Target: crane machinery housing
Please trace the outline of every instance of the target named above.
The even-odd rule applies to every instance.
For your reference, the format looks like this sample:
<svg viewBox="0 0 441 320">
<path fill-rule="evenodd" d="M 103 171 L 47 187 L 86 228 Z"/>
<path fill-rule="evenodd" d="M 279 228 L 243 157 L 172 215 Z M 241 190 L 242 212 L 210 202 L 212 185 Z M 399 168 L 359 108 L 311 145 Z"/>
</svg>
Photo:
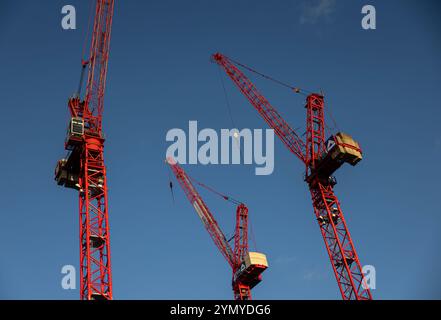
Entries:
<svg viewBox="0 0 441 320">
<path fill-rule="evenodd" d="M 96 0 L 95 17 L 88 61 L 83 59 L 80 85 L 77 93 L 68 100 L 68 107 L 71 117 L 64 146 L 68 152 L 68 156 L 58 161 L 55 171 L 55 179 L 58 185 L 77 190 L 79 194 L 80 258 L 80 299 L 91 300 L 105 300 L 112 299 L 112 285 L 110 247 L 106 170 L 103 157 L 104 141 L 102 126 L 103 104 L 110 45 L 111 30 L 114 7 L 114 0 Z M 83 77 L 86 67 L 88 71 L 86 91 L 84 99 L 80 97 Z"/>
<path fill-rule="evenodd" d="M 265 255 L 261 253 L 249 251 L 248 238 L 248 208 L 242 203 L 220 194 L 225 200 L 229 200 L 237 205 L 236 214 L 236 222 L 234 238 L 234 251 L 231 247 L 228 241 L 211 212 L 196 189 L 191 179 L 173 158 L 169 157 L 166 160 L 187 197 L 216 245 L 231 267 L 232 269 L 232 286 L 235 300 L 251 300 L 251 289 L 257 285 L 262 279 L 262 272 L 266 270 L 268 266 L 267 260 Z"/>
<path fill-rule="evenodd" d="M 340 132 L 325 140 L 324 98 L 323 94 L 311 93 L 306 96 L 306 142 L 299 136 L 280 115 L 277 111 L 259 91 L 251 81 L 239 68 L 243 68 L 288 87 L 298 94 L 302 91 L 298 88 L 292 87 L 258 72 L 219 53 L 212 55 L 212 60 L 222 68 L 242 93 L 244 95 L 290 151 L 296 155 L 304 164 L 306 169 L 305 178 L 310 190 L 315 216 L 320 228 L 342 298 L 346 300 L 371 300 L 372 296 L 363 274 L 361 265 L 351 237 L 338 199 L 333 190 L 336 180 L 332 174 L 344 163 L 355 165 L 362 159 L 362 152 L 360 146 L 349 135 Z"/>
</svg>

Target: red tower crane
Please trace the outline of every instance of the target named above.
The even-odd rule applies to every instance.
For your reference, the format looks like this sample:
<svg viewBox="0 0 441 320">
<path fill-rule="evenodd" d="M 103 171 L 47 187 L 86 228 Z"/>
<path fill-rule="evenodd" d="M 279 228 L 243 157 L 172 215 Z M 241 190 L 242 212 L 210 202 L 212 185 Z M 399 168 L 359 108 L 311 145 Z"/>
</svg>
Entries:
<svg viewBox="0 0 441 320">
<path fill-rule="evenodd" d="M 265 254 L 249 251 L 248 240 L 248 209 L 244 204 L 216 192 L 225 199 L 237 204 L 236 215 L 236 224 L 234 238 L 234 251 L 231 247 L 228 241 L 208 207 L 202 199 L 193 184 L 191 179 L 182 168 L 178 165 L 174 159 L 168 157 L 167 161 L 180 185 L 203 223 L 213 241 L 227 261 L 232 269 L 232 286 L 235 300 L 251 300 L 251 289 L 257 285 L 262 279 L 261 274 L 268 266 Z"/>
<path fill-rule="evenodd" d="M 305 165 L 306 169 L 305 180 L 309 186 L 315 215 L 319 225 L 339 288 L 343 299 L 348 300 L 369 300 L 373 298 L 364 278 L 363 272 L 338 199 L 333 190 L 336 181 L 332 174 L 345 162 L 355 165 L 362 157 L 361 150 L 358 144 L 347 134 L 339 133 L 325 140 L 324 98 L 322 94 L 313 93 L 308 95 L 306 99 L 307 125 L 305 142 L 299 136 L 280 115 L 277 111 L 238 67 L 244 67 L 250 71 L 259 73 L 217 52 L 212 57 L 214 62 L 220 66 L 263 118 L 290 151 L 296 155 Z M 298 88 L 290 87 L 296 92 L 301 92 Z"/>
<path fill-rule="evenodd" d="M 104 139 L 102 128 L 103 104 L 110 44 L 111 29 L 114 6 L 114 0 L 97 0 L 89 59 L 82 62 L 82 72 L 80 86 L 77 93 L 67 101 L 71 117 L 65 142 L 65 148 L 68 152 L 68 156 L 58 161 L 55 173 L 55 179 L 59 185 L 78 190 L 79 194 L 80 255 L 80 298 L 88 300 L 95 299 L 112 299 L 112 286 L 109 232 L 106 170 L 103 157 Z M 84 72 L 88 68 L 87 83 L 85 97 L 81 99 L 80 94 Z"/>
</svg>

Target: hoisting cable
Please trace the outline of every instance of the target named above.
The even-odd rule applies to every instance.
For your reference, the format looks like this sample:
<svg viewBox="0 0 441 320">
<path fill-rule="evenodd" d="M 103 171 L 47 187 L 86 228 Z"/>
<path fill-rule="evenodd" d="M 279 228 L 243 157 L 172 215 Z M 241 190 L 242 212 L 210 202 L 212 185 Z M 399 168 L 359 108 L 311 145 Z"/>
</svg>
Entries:
<svg viewBox="0 0 441 320">
<path fill-rule="evenodd" d="M 219 66 L 218 65 L 219 76 L 222 86 L 227 107 L 229 115 L 233 128 L 238 130 L 238 127 L 237 127 L 233 118 L 230 102 L 228 98 L 228 97 L 225 85 L 223 78 L 223 75 L 221 71 L 221 67 Z M 234 135 L 233 133 L 233 139 L 234 137 L 235 144 L 238 149 L 241 160 L 243 157 L 242 151 L 240 145 L 240 140 L 239 142 L 240 136 L 238 135 Z"/>
<path fill-rule="evenodd" d="M 79 85 L 76 94 L 76 98 L 80 98 L 81 92 L 82 86 L 83 88 L 83 83 L 86 66 L 88 65 L 89 61 L 85 59 L 85 55 L 88 39 L 89 41 L 90 28 L 93 12 L 93 1 L 90 1 L 89 13 L 87 29 L 86 30 L 85 38 L 83 44 L 81 60 L 81 71 Z"/>
<path fill-rule="evenodd" d="M 85 39 L 83 44 L 82 53 L 82 64 L 85 60 L 85 52 L 87 44 L 89 38 L 90 30 L 90 25 L 92 20 L 93 10 L 93 2 L 95 1 L 90 1 L 89 15 L 88 19 L 88 23 L 86 31 Z"/>
<path fill-rule="evenodd" d="M 229 196 L 225 195 L 206 185 L 189 176 L 189 179 L 193 182 L 211 192 L 217 195 L 227 201 L 237 205 L 243 203 Z"/>
<path fill-rule="evenodd" d="M 331 132 L 335 130 L 336 129 L 339 131 L 340 131 L 339 127 L 336 121 L 333 116 L 332 112 L 331 111 L 331 107 L 330 109 L 329 104 L 327 104 L 327 107 L 328 113 L 333 123 L 333 128 L 334 130 L 331 130 Z"/>
<path fill-rule="evenodd" d="M 248 223 L 250 227 L 250 238 L 252 242 L 254 249 L 254 250 L 258 251 L 257 245 L 254 234 L 253 230 L 253 226 L 251 220 L 249 220 Z"/>
<path fill-rule="evenodd" d="M 226 104 L 228 111 L 229 115 L 233 128 L 237 128 L 236 126 L 233 118 L 230 104 L 226 90 L 226 89 L 222 75 L 221 70 L 219 65 L 218 67 L 219 75 L 221 82 L 224 94 L 225 100 L 226 100 Z"/>
<path fill-rule="evenodd" d="M 173 203 L 174 204 L 175 204 L 175 200 L 173 187 L 173 183 L 171 178 L 171 174 L 169 170 L 171 170 L 170 168 L 168 169 L 166 169 L 168 173 L 169 186 L 170 190 Z"/>
<path fill-rule="evenodd" d="M 272 81 L 293 91 L 296 93 L 304 94 L 302 95 L 307 96 L 306 92 L 307 93 L 310 94 L 314 92 L 308 90 L 297 87 L 295 87 L 291 85 L 267 75 L 260 72 L 246 65 L 228 57 L 227 58 L 228 60 L 241 67 L 268 80 Z M 336 121 L 333 116 L 331 109 L 328 104 L 328 112 L 330 117 L 333 124 L 333 128 L 329 128 L 327 125 L 328 130 L 333 131 L 336 129 L 340 131 L 339 127 Z"/>
<path fill-rule="evenodd" d="M 254 69 L 250 67 L 232 59 L 228 57 L 228 60 L 241 67 L 264 78 L 268 80 L 272 81 L 291 90 L 295 92 L 306 96 L 306 93 L 312 93 L 311 91 L 299 88 L 300 87 L 295 87 L 291 85 L 276 79 L 272 77 L 257 71 Z"/>
<path fill-rule="evenodd" d="M 80 98 L 81 92 L 81 90 L 83 86 L 84 75 L 87 64 L 83 60 L 82 65 L 82 67 L 80 77 L 79 85 L 76 93 L 76 97 L 79 98 Z"/>
<path fill-rule="evenodd" d="M 242 204 L 242 202 L 231 197 L 221 193 L 211 187 L 208 186 L 203 183 L 200 182 L 192 177 L 187 175 L 190 180 L 191 181 L 196 184 L 205 189 L 217 195 L 223 199 L 227 201 L 236 205 L 238 205 Z M 229 244 L 235 237 L 235 233 L 233 233 L 233 234 L 229 239 L 225 238 L 225 239 Z"/>
</svg>

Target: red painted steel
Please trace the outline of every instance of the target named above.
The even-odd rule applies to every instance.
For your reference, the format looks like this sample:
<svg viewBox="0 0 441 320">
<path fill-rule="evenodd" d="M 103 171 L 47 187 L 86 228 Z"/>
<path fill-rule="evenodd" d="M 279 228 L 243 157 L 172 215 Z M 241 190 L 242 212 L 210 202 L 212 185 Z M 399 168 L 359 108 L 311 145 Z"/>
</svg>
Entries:
<svg viewBox="0 0 441 320">
<path fill-rule="evenodd" d="M 227 57 L 219 53 L 212 55 L 213 61 L 223 68 L 239 89 L 287 147 L 293 153 L 305 164 L 306 168 L 305 176 L 312 196 L 313 207 L 326 247 L 337 282 L 343 299 L 348 300 L 355 300 L 372 299 L 371 293 L 365 282 L 360 263 L 337 198 L 333 191 L 332 177 L 320 175 L 320 171 L 316 170 L 318 163 L 325 154 L 325 133 L 324 100 L 322 95 L 313 93 L 306 98 L 307 123 L 306 144 L 284 120 L 275 109 L 257 89 L 245 74 Z"/>
<path fill-rule="evenodd" d="M 112 286 L 107 189 L 106 171 L 103 154 L 104 144 L 102 125 L 103 103 L 110 46 L 111 29 L 114 6 L 114 0 L 97 0 L 89 59 L 83 62 L 83 68 L 88 67 L 88 78 L 84 101 L 78 95 L 70 98 L 68 104 L 71 117 L 84 120 L 84 133 L 81 137 L 70 138 L 66 141 L 65 148 L 71 152 L 66 166 L 68 171 L 78 174 L 78 183 L 74 188 L 79 191 L 80 254 L 80 298 L 85 300 L 98 299 L 113 299 Z"/>
<path fill-rule="evenodd" d="M 224 68 L 225 71 L 245 96 L 256 109 L 263 118 L 287 147 L 292 152 L 304 162 L 306 161 L 305 156 L 305 144 L 301 138 L 298 135 L 280 115 L 277 111 L 257 89 L 251 81 L 226 57 L 219 53 L 217 53 L 212 56 L 214 61 Z"/>
<path fill-rule="evenodd" d="M 227 261 L 232 269 L 233 276 L 232 285 L 235 300 L 251 300 L 251 285 L 236 279 L 234 277 L 249 250 L 248 245 L 248 209 L 245 205 L 241 203 L 237 206 L 236 215 L 236 223 L 234 239 L 234 250 L 233 250 L 210 210 L 194 186 L 190 178 L 186 173 L 183 168 L 172 159 L 168 157 L 167 161 L 180 185 L 187 197 L 199 216 L 213 241 Z M 260 274 L 258 279 L 253 279 L 253 285 L 257 284 L 261 279 Z"/>
<path fill-rule="evenodd" d="M 236 220 L 234 250 L 234 255 L 236 263 L 233 269 L 233 288 L 235 300 L 250 300 L 252 299 L 250 286 L 243 283 L 239 281 L 234 281 L 234 276 L 238 270 L 240 263 L 244 260 L 246 255 L 249 251 L 248 238 L 248 208 L 243 204 L 238 204 L 236 211 Z"/>
</svg>

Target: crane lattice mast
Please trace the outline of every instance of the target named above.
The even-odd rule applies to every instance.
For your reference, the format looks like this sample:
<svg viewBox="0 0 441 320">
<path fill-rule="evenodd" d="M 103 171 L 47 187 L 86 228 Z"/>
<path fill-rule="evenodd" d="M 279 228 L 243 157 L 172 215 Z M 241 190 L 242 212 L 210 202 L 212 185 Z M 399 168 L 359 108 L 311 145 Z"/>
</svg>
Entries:
<svg viewBox="0 0 441 320">
<path fill-rule="evenodd" d="M 339 133 L 325 141 L 324 97 L 320 94 L 314 93 L 308 95 L 306 99 L 307 125 L 306 142 L 293 130 L 277 111 L 259 91 L 246 75 L 237 67 L 235 62 L 220 53 L 216 53 L 212 57 L 214 62 L 220 66 L 244 95 L 290 151 L 296 155 L 305 165 L 306 169 L 305 179 L 309 186 L 315 215 L 318 222 L 343 300 L 371 300 L 372 296 L 364 278 L 361 265 L 351 237 L 338 199 L 333 190 L 336 181 L 332 174 L 345 162 L 355 165 L 361 158 L 361 150 L 356 142 L 348 135 Z M 296 88 L 292 88 L 296 92 L 300 91 Z"/>
<path fill-rule="evenodd" d="M 108 61 L 109 57 L 111 30 L 114 7 L 114 0 L 96 0 L 96 6 L 89 60 L 83 61 L 82 77 L 86 67 L 88 71 L 85 97 L 81 100 L 80 93 L 82 80 L 77 94 L 67 100 L 71 118 L 65 143 L 65 149 L 69 152 L 66 158 L 58 161 L 54 177 L 59 185 L 78 190 L 79 194 L 80 255 L 80 298 L 85 300 L 98 299 L 112 299 L 112 286 L 108 208 L 106 171 L 103 154 L 104 144 L 104 138 L 102 130 L 102 118 L 104 106 L 104 96 Z"/>
<path fill-rule="evenodd" d="M 232 286 L 235 300 L 251 300 L 251 289 L 259 283 L 262 279 L 261 274 L 268 266 L 265 255 L 254 252 L 249 252 L 248 239 L 248 209 L 243 203 L 237 202 L 236 217 L 236 223 L 234 239 L 234 249 L 232 249 L 228 241 L 207 205 L 205 203 L 193 184 L 192 180 L 173 158 L 168 158 L 167 161 L 186 196 L 197 213 L 213 241 L 232 269 Z M 228 197 L 222 196 L 226 199 Z"/>
</svg>

